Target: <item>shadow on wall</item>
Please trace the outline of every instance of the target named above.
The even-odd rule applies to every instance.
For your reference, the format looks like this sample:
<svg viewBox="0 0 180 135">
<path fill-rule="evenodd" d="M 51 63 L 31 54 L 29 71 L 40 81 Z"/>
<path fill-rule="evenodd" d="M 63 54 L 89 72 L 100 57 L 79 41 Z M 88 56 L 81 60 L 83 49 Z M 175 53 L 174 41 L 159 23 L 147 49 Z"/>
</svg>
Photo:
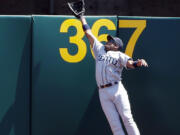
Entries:
<svg viewBox="0 0 180 135">
<path fill-rule="evenodd" d="M 27 76 L 29 76 L 29 73 L 27 72 L 27 68 L 30 69 L 27 66 L 27 62 L 29 62 L 29 56 L 26 54 L 30 53 L 28 52 L 29 48 L 28 43 L 29 42 L 27 39 L 26 43 L 25 47 L 24 47 L 20 65 L 17 82 L 16 93 L 14 102 L 5 115 L 0 124 L 0 134 L 5 135 L 9 135 L 13 127 L 14 127 L 14 133 L 17 135 L 24 135 L 28 133 L 28 129 L 29 125 L 27 121 L 29 121 L 29 112 L 28 114 L 29 106 L 29 96 L 28 98 L 29 92 L 29 77 L 27 80 Z"/>
<path fill-rule="evenodd" d="M 80 122 L 79 126 L 75 135 L 108 135 L 112 134 L 109 125 L 101 108 L 100 102 L 99 100 L 98 89 L 96 89 L 89 104 L 83 117 Z"/>
<path fill-rule="evenodd" d="M 29 135 L 30 133 L 30 128 L 29 130 L 30 124 L 30 116 L 29 112 L 30 108 L 30 84 L 30 62 L 29 64 L 30 58 L 30 48 L 31 46 L 29 45 L 31 38 L 30 39 L 28 34 L 27 38 L 23 51 L 23 52 L 20 65 L 19 67 L 19 71 L 18 75 L 16 91 L 15 97 L 15 101 L 14 102 L 4 116 L 0 124 L 0 135 L 24 135 Z M 38 64 L 35 70 L 38 72 L 40 68 L 40 64 Z M 31 34 L 31 32 L 28 33 Z"/>
</svg>

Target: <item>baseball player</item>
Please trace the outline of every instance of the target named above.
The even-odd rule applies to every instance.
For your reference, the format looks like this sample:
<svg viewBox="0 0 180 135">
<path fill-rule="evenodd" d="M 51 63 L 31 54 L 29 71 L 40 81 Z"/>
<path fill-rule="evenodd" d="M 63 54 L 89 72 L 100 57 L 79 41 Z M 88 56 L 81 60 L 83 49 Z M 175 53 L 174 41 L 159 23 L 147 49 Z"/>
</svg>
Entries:
<svg viewBox="0 0 180 135">
<path fill-rule="evenodd" d="M 125 132 L 123 131 L 122 124 L 120 120 L 120 116 L 121 117 L 124 125 L 128 134 L 129 135 L 140 135 L 140 133 L 135 122 L 134 122 L 127 93 L 121 81 L 121 76 L 123 68 L 136 69 L 134 68 L 145 66 L 143 67 L 148 67 L 148 66 L 147 62 L 143 59 L 139 59 L 136 61 L 132 61 L 134 60 L 122 52 L 120 51 L 123 47 L 123 43 L 121 39 L 117 37 L 114 37 L 110 35 L 107 36 L 107 43 L 104 45 L 100 42 L 97 39 L 92 33 L 90 28 L 86 21 L 85 17 L 81 14 L 76 15 L 76 17 L 79 18 L 82 23 L 82 26 L 86 36 L 88 39 L 90 43 L 95 56 L 96 66 L 96 78 L 97 84 L 99 88 L 99 96 L 101 105 L 107 119 L 110 125 L 113 135 L 125 135 Z"/>
<path fill-rule="evenodd" d="M 130 105 L 127 93 L 121 81 L 121 77 L 122 71 L 124 67 L 127 68 L 133 69 L 139 67 L 143 67 L 141 66 L 147 67 L 148 65 L 144 59 L 138 59 L 137 61 L 133 61 L 133 59 L 128 56 L 120 51 L 123 47 L 123 43 L 121 39 L 116 37 L 113 37 L 110 35 L 107 36 L 107 43 L 104 45 L 98 41 L 94 35 L 92 33 L 90 28 L 87 23 L 85 18 L 81 15 L 80 19 L 82 23 L 83 29 L 90 43 L 94 53 L 96 62 L 96 78 L 97 84 L 99 88 L 99 96 L 102 108 L 110 125 L 111 128 L 114 135 L 125 135 L 124 131 L 123 131 L 119 116 L 121 117 L 124 125 L 128 134 L 129 135 L 140 135 L 139 131 L 132 117 Z"/>
</svg>

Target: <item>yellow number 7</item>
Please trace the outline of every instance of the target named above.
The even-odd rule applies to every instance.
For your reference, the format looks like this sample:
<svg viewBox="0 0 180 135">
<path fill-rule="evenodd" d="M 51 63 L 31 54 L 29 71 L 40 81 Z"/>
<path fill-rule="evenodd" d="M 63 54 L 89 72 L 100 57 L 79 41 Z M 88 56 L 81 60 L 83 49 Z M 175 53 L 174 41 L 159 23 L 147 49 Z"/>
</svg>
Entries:
<svg viewBox="0 0 180 135">
<path fill-rule="evenodd" d="M 127 45 L 125 52 L 128 56 L 132 57 L 135 45 L 141 33 L 142 33 L 146 26 L 146 20 L 119 20 L 119 28 L 136 28 L 136 29 L 132 35 Z"/>
</svg>

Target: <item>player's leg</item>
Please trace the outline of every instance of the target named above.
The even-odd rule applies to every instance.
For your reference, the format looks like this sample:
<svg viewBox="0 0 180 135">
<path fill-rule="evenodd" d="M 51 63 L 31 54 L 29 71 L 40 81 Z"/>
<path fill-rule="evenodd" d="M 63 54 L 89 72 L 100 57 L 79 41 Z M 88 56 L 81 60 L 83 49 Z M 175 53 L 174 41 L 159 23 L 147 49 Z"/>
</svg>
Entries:
<svg viewBox="0 0 180 135">
<path fill-rule="evenodd" d="M 118 111 L 123 121 L 125 127 L 127 131 L 128 135 L 140 135 L 140 133 L 135 122 L 134 123 L 133 117 L 131 111 L 130 105 L 127 93 L 124 87 L 120 82 L 118 85 L 118 93 L 115 98 L 115 101 L 114 101 Z"/>
<path fill-rule="evenodd" d="M 114 104 L 110 99 L 107 93 L 108 92 L 103 91 L 106 89 L 100 89 L 99 91 L 99 95 L 102 108 L 109 123 L 112 131 L 113 133 L 113 135 L 125 135 L 125 134 L 122 127 L 119 116 L 119 113 L 117 111 L 117 109 L 116 109 Z"/>
</svg>

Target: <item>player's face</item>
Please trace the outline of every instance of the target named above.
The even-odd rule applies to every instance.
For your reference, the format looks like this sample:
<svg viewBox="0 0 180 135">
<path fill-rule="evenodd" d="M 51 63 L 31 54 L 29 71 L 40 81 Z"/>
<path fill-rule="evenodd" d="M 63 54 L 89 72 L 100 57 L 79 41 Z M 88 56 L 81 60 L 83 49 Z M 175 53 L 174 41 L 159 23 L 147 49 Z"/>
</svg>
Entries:
<svg viewBox="0 0 180 135">
<path fill-rule="evenodd" d="M 108 51 L 119 51 L 119 47 L 113 43 L 111 42 L 107 42 L 105 45 L 105 50 Z"/>
</svg>

